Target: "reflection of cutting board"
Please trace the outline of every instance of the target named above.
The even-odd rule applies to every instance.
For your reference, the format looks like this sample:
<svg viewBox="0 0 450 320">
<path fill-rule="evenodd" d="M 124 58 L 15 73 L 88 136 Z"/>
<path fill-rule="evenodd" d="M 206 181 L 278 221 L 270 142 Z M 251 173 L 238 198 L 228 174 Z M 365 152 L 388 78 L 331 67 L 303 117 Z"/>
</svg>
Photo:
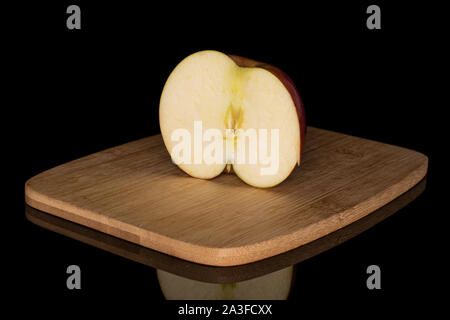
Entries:
<svg viewBox="0 0 450 320">
<path fill-rule="evenodd" d="M 141 245 L 190 261 L 217 266 L 237 265 L 255 261 L 281 253 L 307 243 L 345 226 L 365 216 L 408 190 L 425 176 L 427 169 L 427 157 L 414 151 L 390 145 L 309 127 L 301 166 L 294 171 L 291 176 L 277 187 L 266 189 L 258 189 L 247 185 L 234 175 L 224 174 L 212 180 L 201 180 L 190 177 L 173 165 L 159 135 L 143 139 L 93 154 L 46 171 L 28 180 L 25 187 L 26 201 L 32 207 Z"/>
</svg>

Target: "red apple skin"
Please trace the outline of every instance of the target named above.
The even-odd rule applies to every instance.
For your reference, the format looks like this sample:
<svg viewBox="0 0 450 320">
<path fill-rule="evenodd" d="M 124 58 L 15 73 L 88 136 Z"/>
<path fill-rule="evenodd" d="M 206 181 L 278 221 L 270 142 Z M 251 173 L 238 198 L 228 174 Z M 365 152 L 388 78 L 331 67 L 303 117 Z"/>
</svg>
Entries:
<svg viewBox="0 0 450 320">
<path fill-rule="evenodd" d="M 306 123 L 305 112 L 303 102 L 297 89 L 294 83 L 290 77 L 284 72 L 280 69 L 271 65 L 253 60 L 248 58 L 243 57 L 229 54 L 228 56 L 240 67 L 257 67 L 262 68 L 270 72 L 276 76 L 283 84 L 286 88 L 290 94 L 293 100 L 297 113 L 300 125 L 300 161 L 305 140 L 306 132 Z"/>
</svg>

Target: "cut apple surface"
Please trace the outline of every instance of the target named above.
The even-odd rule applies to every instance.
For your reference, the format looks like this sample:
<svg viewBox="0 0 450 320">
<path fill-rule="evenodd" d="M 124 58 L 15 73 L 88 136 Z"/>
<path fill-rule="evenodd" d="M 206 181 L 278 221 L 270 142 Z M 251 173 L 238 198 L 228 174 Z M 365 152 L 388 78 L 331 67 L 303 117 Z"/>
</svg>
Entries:
<svg viewBox="0 0 450 320">
<path fill-rule="evenodd" d="M 250 185 L 258 187 L 269 187 L 274 186 L 285 180 L 300 161 L 302 147 L 306 130 L 303 105 L 292 81 L 279 69 L 246 58 L 231 56 L 215 51 L 202 51 L 191 55 L 178 64 L 169 77 L 164 87 L 160 102 L 160 127 L 164 142 L 175 163 L 184 171 L 193 177 L 208 179 L 219 175 L 227 168 L 232 167 L 237 176 Z"/>
<path fill-rule="evenodd" d="M 292 287 L 295 271 L 294 267 L 291 266 L 272 273 L 248 280 L 235 283 L 225 284 L 209 283 L 186 278 L 157 269 L 157 278 L 164 296 L 168 300 L 287 300 Z"/>
</svg>

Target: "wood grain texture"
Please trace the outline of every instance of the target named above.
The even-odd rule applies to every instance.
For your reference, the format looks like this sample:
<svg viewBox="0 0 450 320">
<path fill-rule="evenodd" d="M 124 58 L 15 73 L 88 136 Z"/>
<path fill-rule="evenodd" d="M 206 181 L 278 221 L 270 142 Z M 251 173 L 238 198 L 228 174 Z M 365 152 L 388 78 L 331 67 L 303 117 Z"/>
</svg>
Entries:
<svg viewBox="0 0 450 320">
<path fill-rule="evenodd" d="M 259 277 L 297 264 L 334 247 L 360 234 L 392 215 L 413 201 L 425 190 L 426 184 L 426 177 L 415 186 L 397 198 L 366 216 L 344 227 L 325 236 L 289 251 L 258 261 L 241 265 L 220 267 L 194 263 L 165 254 L 118 238 L 107 234 L 55 216 L 25 205 L 25 216 L 31 222 L 41 227 L 100 249 L 120 256 L 133 261 L 183 277 L 198 281 L 216 283 L 234 283 Z"/>
<path fill-rule="evenodd" d="M 367 215 L 405 192 L 421 180 L 427 172 L 428 159 L 425 155 L 403 148 L 315 128 L 309 127 L 301 166 L 295 170 L 288 179 L 274 188 L 262 189 L 250 187 L 234 175 L 224 174 L 212 180 L 203 180 L 192 178 L 173 165 L 159 135 L 145 138 L 78 159 L 41 173 L 27 181 L 25 187 L 25 199 L 29 205 L 38 209 L 140 245 L 187 260 L 208 265 L 225 266 L 239 265 L 264 259 L 308 243 L 343 227 Z"/>
</svg>

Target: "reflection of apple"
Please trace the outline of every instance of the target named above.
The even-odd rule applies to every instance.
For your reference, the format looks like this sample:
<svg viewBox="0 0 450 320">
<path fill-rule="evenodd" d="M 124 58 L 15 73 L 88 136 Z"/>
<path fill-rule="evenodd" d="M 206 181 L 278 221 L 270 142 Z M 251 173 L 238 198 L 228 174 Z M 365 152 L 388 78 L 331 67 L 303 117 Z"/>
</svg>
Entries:
<svg viewBox="0 0 450 320">
<path fill-rule="evenodd" d="M 162 292 L 167 300 L 285 300 L 288 296 L 292 285 L 294 274 L 294 267 L 291 266 L 284 269 L 259 277 L 231 284 L 224 284 L 210 283 L 192 280 L 157 269 L 157 275 Z"/>
<path fill-rule="evenodd" d="M 306 128 L 303 104 L 292 80 L 278 68 L 249 59 L 213 51 L 201 51 L 189 56 L 179 63 L 168 78 L 161 95 L 159 116 L 162 136 L 165 144 L 172 158 L 178 141 L 172 137 L 175 129 L 184 128 L 189 132 L 191 137 L 195 137 L 195 121 L 202 121 L 202 130 L 214 128 L 223 134 L 225 148 L 237 149 L 236 142 L 240 137 L 248 138 L 239 132 L 254 130 L 258 133 L 258 140 L 263 137 L 260 133 L 261 129 L 266 130 L 268 144 L 272 144 L 277 150 L 276 171 L 262 170 L 273 164 L 267 158 L 274 148 L 268 146 L 263 156 L 259 153 L 256 162 L 247 161 L 243 163 L 236 160 L 236 153 L 224 155 L 222 163 L 176 162 L 182 170 L 194 177 L 207 179 L 215 177 L 231 167 L 236 174 L 248 184 L 259 187 L 268 187 L 276 185 L 285 180 L 300 161 Z M 203 159 L 205 150 L 210 140 L 197 142 L 197 148 L 193 138 L 190 143 L 193 151 L 188 159 Z M 271 134 L 277 130 L 279 143 L 277 148 Z M 226 129 L 232 129 L 237 134 L 231 138 L 227 136 Z"/>
</svg>

